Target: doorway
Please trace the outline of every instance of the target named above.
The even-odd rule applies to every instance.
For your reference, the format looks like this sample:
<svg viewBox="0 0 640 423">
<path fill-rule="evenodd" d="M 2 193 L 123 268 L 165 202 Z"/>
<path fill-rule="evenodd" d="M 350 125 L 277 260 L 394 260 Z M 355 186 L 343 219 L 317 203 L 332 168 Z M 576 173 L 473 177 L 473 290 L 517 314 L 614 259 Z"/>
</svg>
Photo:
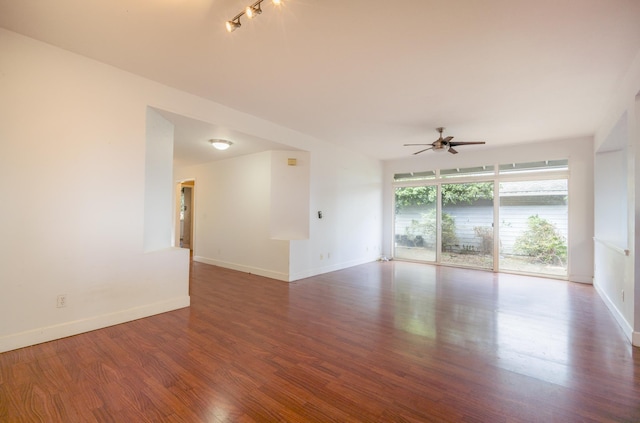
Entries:
<svg viewBox="0 0 640 423">
<path fill-rule="evenodd" d="M 190 250 L 192 255 L 195 246 L 194 233 L 194 223 L 195 185 L 195 181 L 191 180 L 177 183 L 176 208 L 176 228 L 175 241 L 174 246 L 182 248 L 186 248 Z"/>
</svg>

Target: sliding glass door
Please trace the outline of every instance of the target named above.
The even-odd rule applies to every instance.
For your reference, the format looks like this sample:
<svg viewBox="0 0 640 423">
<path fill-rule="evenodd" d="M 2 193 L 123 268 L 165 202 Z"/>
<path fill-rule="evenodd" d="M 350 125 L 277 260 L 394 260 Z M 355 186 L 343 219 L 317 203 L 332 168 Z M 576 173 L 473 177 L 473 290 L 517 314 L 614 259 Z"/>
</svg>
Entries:
<svg viewBox="0 0 640 423">
<path fill-rule="evenodd" d="M 436 239 L 437 229 L 436 221 L 437 186 L 422 186 L 420 187 L 402 187 L 395 190 L 395 248 L 394 256 L 400 259 L 435 262 L 436 258 Z"/>
<path fill-rule="evenodd" d="M 395 191 L 394 258 L 501 271 L 536 274 L 565 278 L 568 274 L 568 159 L 510 163 L 464 168 L 440 169 L 429 171 L 394 174 Z"/>
<path fill-rule="evenodd" d="M 536 180 L 505 182 L 500 182 L 500 206 L 499 210 L 500 220 L 500 253 L 499 266 L 501 270 L 560 276 L 567 276 L 568 191 L 567 179 L 553 179 L 549 180 Z"/>
<path fill-rule="evenodd" d="M 450 183 L 442 184 L 441 193 L 442 214 L 441 221 L 441 263 L 453 265 L 487 269 L 493 269 L 493 186 L 493 182 L 474 182 L 470 183 Z"/>
</svg>

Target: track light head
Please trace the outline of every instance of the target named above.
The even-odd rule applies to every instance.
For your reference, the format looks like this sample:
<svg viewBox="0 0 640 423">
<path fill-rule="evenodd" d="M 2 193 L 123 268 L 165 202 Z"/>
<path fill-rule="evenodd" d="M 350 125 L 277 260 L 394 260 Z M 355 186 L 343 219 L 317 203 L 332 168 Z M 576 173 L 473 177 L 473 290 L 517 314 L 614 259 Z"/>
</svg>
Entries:
<svg viewBox="0 0 640 423">
<path fill-rule="evenodd" d="M 245 15 L 250 19 L 262 13 L 260 2 L 256 4 L 251 6 L 247 6 L 245 10 Z"/>
<path fill-rule="evenodd" d="M 240 20 L 239 17 L 236 18 L 230 21 L 227 21 L 225 25 L 228 32 L 232 32 L 234 31 L 241 26 Z"/>
</svg>

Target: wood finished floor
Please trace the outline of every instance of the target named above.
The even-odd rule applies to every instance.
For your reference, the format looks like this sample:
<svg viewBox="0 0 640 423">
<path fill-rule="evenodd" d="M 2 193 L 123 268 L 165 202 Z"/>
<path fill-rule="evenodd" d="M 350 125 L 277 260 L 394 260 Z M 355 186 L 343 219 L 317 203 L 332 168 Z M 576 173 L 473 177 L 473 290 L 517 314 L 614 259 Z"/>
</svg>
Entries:
<svg viewBox="0 0 640 423">
<path fill-rule="evenodd" d="M 593 287 L 553 280 L 399 262 L 372 263 L 288 284 L 199 263 L 192 263 L 191 307 L 85 334 L 0 354 L 0 422 L 401 422 L 640 422 L 640 350 L 631 347 Z"/>
</svg>

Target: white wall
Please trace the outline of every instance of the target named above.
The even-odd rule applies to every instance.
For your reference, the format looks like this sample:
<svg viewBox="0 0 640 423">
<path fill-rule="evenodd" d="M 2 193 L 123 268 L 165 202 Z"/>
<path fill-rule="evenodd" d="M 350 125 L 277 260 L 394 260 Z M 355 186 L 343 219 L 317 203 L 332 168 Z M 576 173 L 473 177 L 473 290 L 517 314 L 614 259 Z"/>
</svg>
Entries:
<svg viewBox="0 0 640 423">
<path fill-rule="evenodd" d="M 4 200 L 0 221 L 0 230 L 4 240 L 0 246 L 0 352 L 189 305 L 188 286 L 188 252 L 177 249 L 163 249 L 144 254 L 145 142 L 147 101 L 158 92 L 158 87 L 118 70 L 4 30 L 0 31 L 0 194 Z M 67 307 L 56 308 L 57 295 L 67 295 Z"/>
<path fill-rule="evenodd" d="M 630 153 L 627 113 L 624 113 L 595 153 L 594 162 L 596 180 L 594 190 L 594 234 L 595 248 L 594 283 L 600 294 L 612 309 L 628 336 L 632 333 L 633 309 L 633 260 L 627 255 L 630 250 L 629 227 L 630 221 L 629 216 L 630 190 L 628 182 Z"/>
<path fill-rule="evenodd" d="M 384 225 L 384 254 L 391 254 L 392 245 L 393 205 L 393 174 L 398 173 L 464 167 L 561 159 L 570 159 L 569 194 L 569 226 L 568 230 L 569 262 L 569 280 L 586 283 L 592 283 L 593 273 L 593 159 L 592 153 L 593 138 L 587 137 L 578 139 L 547 142 L 539 142 L 504 148 L 491 148 L 490 141 L 485 147 L 477 148 L 472 151 L 461 149 L 458 155 L 432 153 L 400 160 L 385 162 Z"/>
<path fill-rule="evenodd" d="M 594 283 L 600 294 L 611 309 L 628 336 L 632 335 L 633 309 L 633 261 L 628 254 L 630 250 L 629 224 L 632 224 L 629 218 L 629 197 L 634 198 L 627 183 L 634 183 L 628 180 L 630 151 L 627 114 L 625 113 L 595 153 L 594 162 L 595 174 L 594 199 L 594 245 L 595 251 L 594 274 Z"/>
<path fill-rule="evenodd" d="M 626 144 L 628 137 L 626 130 L 626 119 L 620 121 L 624 124 L 625 130 L 618 133 L 609 140 L 613 141 L 619 139 L 624 140 L 625 144 L 622 148 L 596 152 L 594 165 L 595 179 L 594 193 L 595 197 L 594 211 L 595 227 L 594 231 L 596 239 L 610 244 L 624 250 L 629 249 L 628 228 L 628 191 L 627 176 L 629 171 L 627 162 L 629 154 Z"/>
<path fill-rule="evenodd" d="M 164 232 L 156 241 L 145 244 L 145 219 L 157 217 L 160 223 L 175 211 L 157 210 L 163 216 L 145 215 L 146 168 L 148 148 L 156 144 L 147 141 L 147 107 L 158 108 L 214 124 L 221 124 L 239 131 L 310 152 L 309 239 L 289 242 L 269 239 L 257 249 L 252 246 L 253 267 L 271 269 L 277 274 L 288 274 L 290 280 L 376 259 L 380 245 L 381 163 L 283 127 L 0 28 L 0 193 L 6 201 L 21 206 L 2 208 L 0 230 L 6 239 L 0 247 L 0 352 L 117 323 L 188 305 L 188 249 L 171 248 L 145 252 L 166 244 Z M 212 252 L 219 241 L 231 246 L 229 261 L 234 261 L 248 241 L 230 233 L 223 241 L 195 235 L 196 249 L 201 241 Z M 237 175 L 248 168 L 267 176 L 268 155 L 242 158 L 238 170 L 229 164 L 223 175 Z M 256 230 L 270 239 L 265 203 L 250 204 L 266 214 L 251 213 Z M 196 209 L 199 190 L 207 190 L 207 176 L 195 182 Z M 56 308 L 56 296 L 67 294 L 67 308 Z M 325 211 L 327 218 L 320 221 L 313 218 L 316 209 Z M 197 228 L 208 209 L 202 208 L 194 223 Z M 167 188 L 175 195 L 175 183 Z M 217 175 L 219 170 L 207 169 L 210 174 Z"/>
<path fill-rule="evenodd" d="M 626 334 L 635 346 L 640 346 L 640 257 L 637 253 L 640 249 L 640 163 L 640 53 L 638 53 L 628 71 L 621 80 L 610 105 L 608 117 L 600 126 L 596 134 L 593 153 L 599 154 L 612 148 L 625 150 L 627 171 L 626 178 L 626 198 L 619 199 L 626 204 L 626 239 L 621 242 L 627 246 L 629 254 L 625 255 L 620 246 L 603 243 L 596 243 L 595 266 L 595 286 Z M 601 221 L 606 216 L 599 216 L 595 227 L 607 227 L 607 223 Z M 596 201 L 602 200 L 596 196 Z"/>
<path fill-rule="evenodd" d="M 270 231 L 271 238 L 284 240 L 305 239 L 309 238 L 310 177 L 310 153 L 301 151 L 271 151 L 271 164 Z M 294 162 L 289 164 L 290 159 Z"/>
<path fill-rule="evenodd" d="M 349 152 L 332 144 L 321 147 L 311 145 L 311 175 L 310 236 L 308 240 L 297 240 L 291 241 L 290 271 L 292 280 L 295 280 L 368 262 L 378 259 L 381 253 L 382 229 L 382 162 Z M 322 219 L 318 218 L 318 211 L 322 212 Z"/>
<path fill-rule="evenodd" d="M 194 244 L 194 260 L 287 281 L 289 277 L 289 241 L 272 239 L 270 234 L 271 212 L 271 188 L 272 154 L 268 151 L 261 153 L 249 155 L 176 170 L 176 179 L 195 179 Z"/>
<path fill-rule="evenodd" d="M 151 108 L 147 108 L 146 125 L 145 158 L 145 179 L 144 214 L 144 251 L 151 251 L 171 247 L 172 203 L 174 192 L 166 187 L 172 187 L 173 181 L 173 124 L 165 119 L 161 115 Z"/>
<path fill-rule="evenodd" d="M 329 144 L 308 145 L 310 152 L 298 151 L 272 151 L 185 168 L 176 168 L 175 180 L 196 179 L 195 241 L 194 260 L 287 281 L 291 281 L 376 260 L 380 256 L 381 234 L 381 163 Z M 285 162 L 289 157 L 297 159 L 297 165 L 290 167 Z M 323 219 L 317 217 L 317 211 L 323 211 Z"/>
</svg>

